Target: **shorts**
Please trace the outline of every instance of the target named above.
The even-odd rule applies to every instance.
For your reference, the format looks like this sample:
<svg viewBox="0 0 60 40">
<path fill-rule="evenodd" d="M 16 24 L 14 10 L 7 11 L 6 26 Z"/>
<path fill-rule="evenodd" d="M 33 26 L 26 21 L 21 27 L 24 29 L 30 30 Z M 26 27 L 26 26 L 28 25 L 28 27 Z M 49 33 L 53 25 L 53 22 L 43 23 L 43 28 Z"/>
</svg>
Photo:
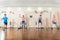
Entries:
<svg viewBox="0 0 60 40">
<path fill-rule="evenodd" d="M 56 24 L 56 22 L 52 22 L 52 24 Z"/>
<path fill-rule="evenodd" d="M 41 19 L 40 21 L 39 19 L 38 23 L 42 23 Z"/>
<path fill-rule="evenodd" d="M 22 21 L 22 25 L 25 25 L 25 21 Z"/>
<path fill-rule="evenodd" d="M 5 25 L 7 25 L 7 22 L 4 22 Z"/>
</svg>

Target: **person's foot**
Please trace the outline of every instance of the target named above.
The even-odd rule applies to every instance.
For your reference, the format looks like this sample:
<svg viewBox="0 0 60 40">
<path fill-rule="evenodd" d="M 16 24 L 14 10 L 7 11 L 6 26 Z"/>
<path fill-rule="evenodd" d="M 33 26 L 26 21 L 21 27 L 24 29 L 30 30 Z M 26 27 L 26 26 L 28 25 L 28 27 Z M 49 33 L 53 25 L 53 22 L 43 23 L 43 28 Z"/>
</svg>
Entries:
<svg viewBox="0 0 60 40">
<path fill-rule="evenodd" d="M 41 27 L 41 29 L 44 29 L 44 27 Z"/>
<path fill-rule="evenodd" d="M 53 28 L 50 29 L 53 30 Z"/>
<path fill-rule="evenodd" d="M 18 29 L 22 29 L 20 26 Z"/>
<path fill-rule="evenodd" d="M 60 28 L 58 27 L 57 27 L 58 31 Z"/>
</svg>

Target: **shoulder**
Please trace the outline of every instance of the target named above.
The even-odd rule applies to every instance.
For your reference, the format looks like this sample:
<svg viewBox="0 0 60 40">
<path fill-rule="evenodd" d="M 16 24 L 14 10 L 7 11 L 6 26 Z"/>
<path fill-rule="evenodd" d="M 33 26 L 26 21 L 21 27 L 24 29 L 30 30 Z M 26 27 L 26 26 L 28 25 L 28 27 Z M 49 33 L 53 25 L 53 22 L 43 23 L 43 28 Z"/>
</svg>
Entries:
<svg viewBox="0 0 60 40">
<path fill-rule="evenodd" d="M 6 17 L 1 18 L 4 19 Z"/>
<path fill-rule="evenodd" d="M 4 17 L 7 18 L 9 17 Z"/>
</svg>

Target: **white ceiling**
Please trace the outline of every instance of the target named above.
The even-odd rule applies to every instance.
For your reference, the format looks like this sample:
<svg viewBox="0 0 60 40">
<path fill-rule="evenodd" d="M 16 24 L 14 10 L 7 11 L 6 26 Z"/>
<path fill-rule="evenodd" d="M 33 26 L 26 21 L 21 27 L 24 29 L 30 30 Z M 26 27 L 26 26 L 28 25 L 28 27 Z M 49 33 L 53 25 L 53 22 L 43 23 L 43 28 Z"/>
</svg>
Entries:
<svg viewBox="0 0 60 40">
<path fill-rule="evenodd" d="M 16 6 L 21 7 L 29 7 L 27 6 L 31 7 L 29 6 L 33 7 L 37 7 L 35 6 L 39 7 L 37 6 L 44 7 L 60 7 L 60 0 L 0 0 L 0 6 L 10 6 L 15 7 L 13 6 L 18 7 Z"/>
</svg>

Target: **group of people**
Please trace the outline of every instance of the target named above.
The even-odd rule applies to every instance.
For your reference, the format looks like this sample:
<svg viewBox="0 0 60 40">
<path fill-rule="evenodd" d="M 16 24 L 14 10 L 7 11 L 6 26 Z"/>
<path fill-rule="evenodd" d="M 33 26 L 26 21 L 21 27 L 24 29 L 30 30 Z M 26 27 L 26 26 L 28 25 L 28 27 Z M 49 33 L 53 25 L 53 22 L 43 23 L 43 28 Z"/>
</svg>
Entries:
<svg viewBox="0 0 60 40">
<path fill-rule="evenodd" d="M 4 14 L 4 17 L 2 18 L 3 22 L 7 29 L 8 19 L 7 14 Z M 55 16 L 54 14 L 51 20 L 52 24 L 54 24 L 57 28 L 57 18 Z M 25 20 L 26 22 L 25 18 L 26 19 L 24 15 L 21 16 L 23 17 L 19 17 L 23 20 L 21 21 L 22 27 L 25 27 L 26 23 Z M 39 15 L 38 22 L 38 28 L 39 26 L 40 24 L 42 28 L 42 15 Z"/>
<path fill-rule="evenodd" d="M 2 19 L 5 27 L 7 28 L 8 20 L 7 14 L 4 14 L 4 17 Z M 22 17 L 20 17 L 22 20 L 21 24 L 22 22 L 22 27 L 25 27 L 25 18 L 23 14 Z M 11 25 L 11 22 L 10 23 Z"/>
<path fill-rule="evenodd" d="M 51 27 L 54 25 L 57 27 L 58 27 L 57 23 L 57 19 L 55 15 L 53 15 L 53 17 L 51 19 L 52 26 Z M 40 24 L 42 28 L 42 16 L 41 14 L 38 20 L 38 28 L 39 26 Z"/>
</svg>

